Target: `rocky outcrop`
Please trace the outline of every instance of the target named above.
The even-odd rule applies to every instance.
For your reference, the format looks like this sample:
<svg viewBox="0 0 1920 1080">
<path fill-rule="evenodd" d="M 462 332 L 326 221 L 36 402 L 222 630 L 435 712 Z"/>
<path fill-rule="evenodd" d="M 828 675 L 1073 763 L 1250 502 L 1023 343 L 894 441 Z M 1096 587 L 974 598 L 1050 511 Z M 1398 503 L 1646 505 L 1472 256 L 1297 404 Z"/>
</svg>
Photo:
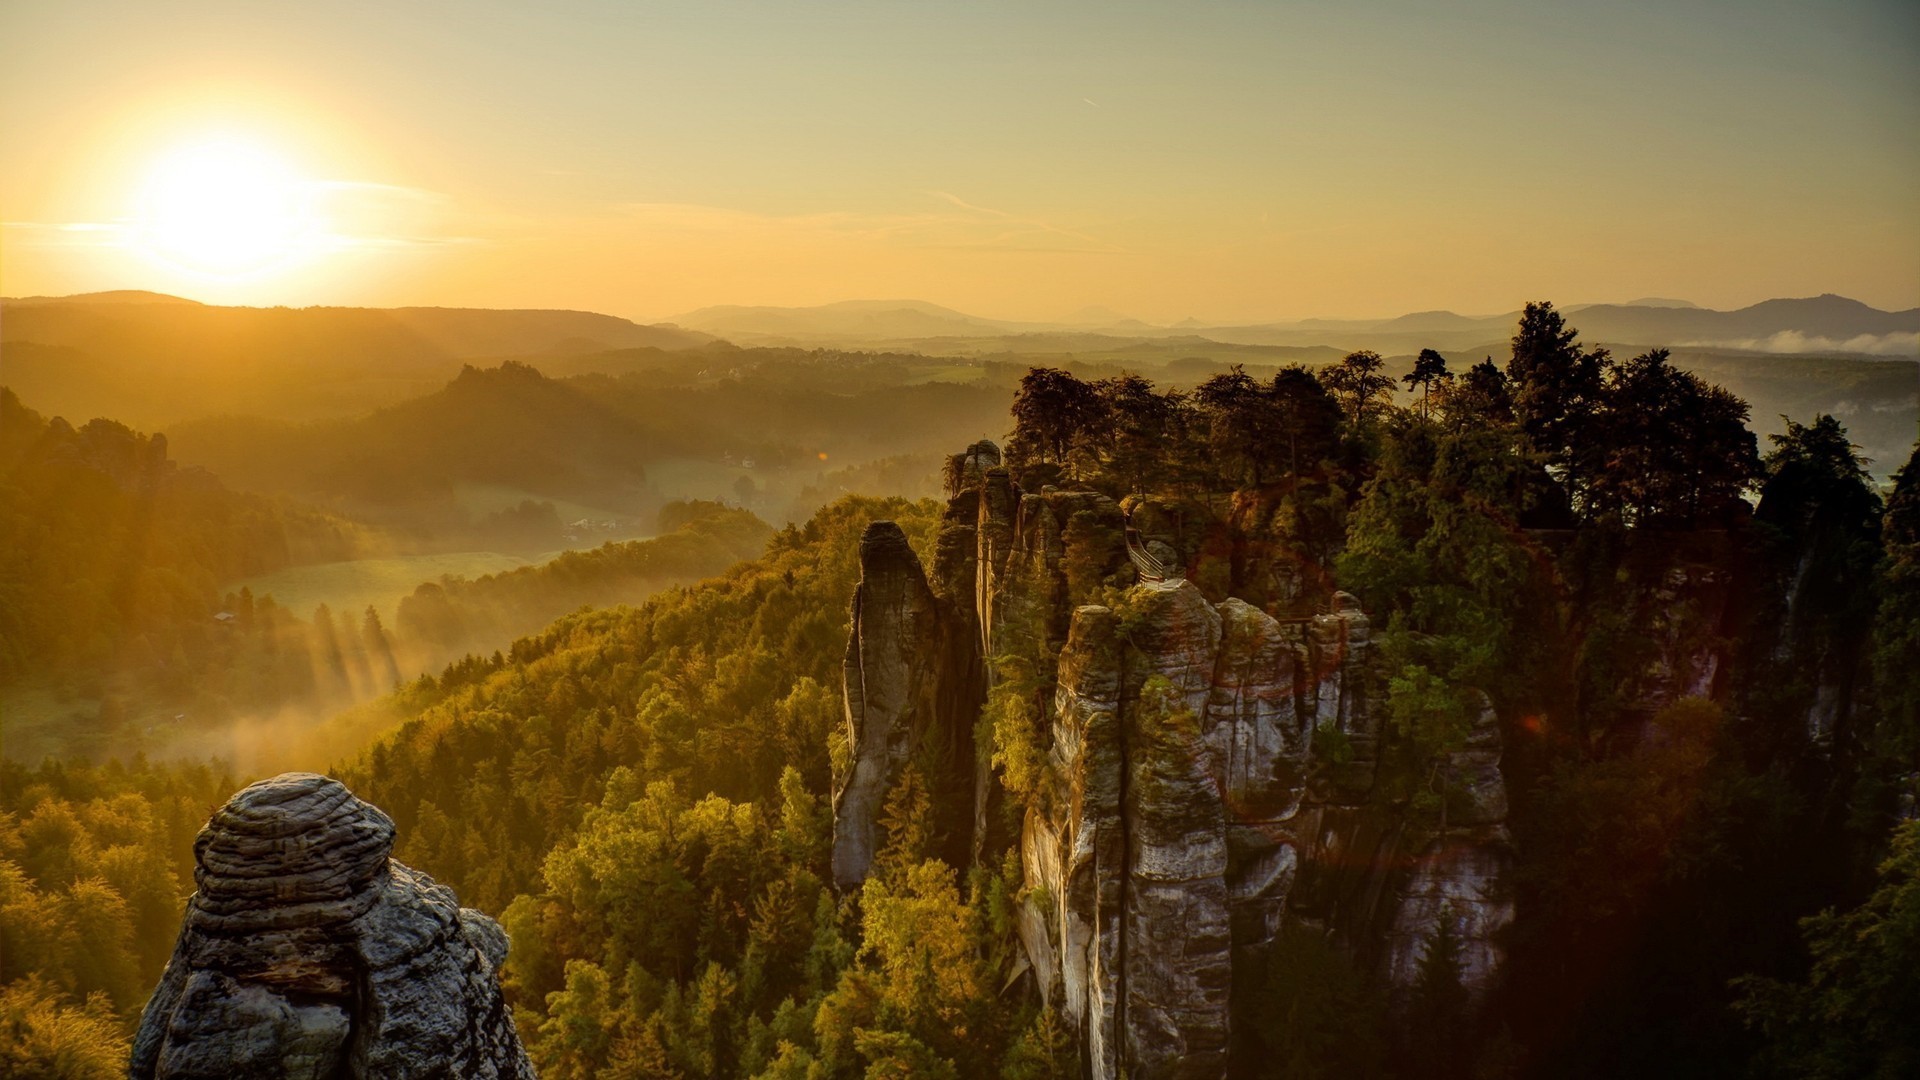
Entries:
<svg viewBox="0 0 1920 1080">
<path fill-rule="evenodd" d="M 1283 911 L 1296 855 L 1268 826 L 1293 814 L 1304 789 L 1309 714 L 1302 711 L 1295 650 L 1274 619 L 1236 600 L 1216 609 L 1186 580 L 1169 580 L 1134 588 L 1125 618 L 1101 606 L 1077 609 L 1061 663 L 1051 759 L 1060 787 L 1050 807 L 1029 812 L 1022 858 L 1033 892 L 1023 937 L 1045 991 L 1082 1032 L 1093 1076 L 1215 1076 L 1224 1074 L 1231 1030 L 1230 997 L 1236 937 L 1272 934 Z"/>
<path fill-rule="evenodd" d="M 1123 613 L 1092 605 L 1076 610 L 1061 661 L 1050 757 L 1058 784 L 1049 802 L 1030 811 L 1021 841 L 1030 899 L 1021 918 L 1021 937 L 1044 992 L 1079 1030 L 1093 1076 L 1216 1077 L 1232 1068 L 1234 968 L 1257 964 L 1286 919 L 1300 920 L 1333 931 L 1395 991 L 1411 986 L 1421 951 L 1441 919 L 1449 919 L 1460 941 L 1468 992 L 1481 997 L 1500 969 L 1498 935 L 1513 917 L 1501 883 L 1509 862 L 1498 729 L 1488 708 L 1464 750 L 1439 767 L 1458 809 L 1436 830 L 1414 830 L 1372 795 L 1379 722 L 1367 699 L 1369 623 L 1348 595 L 1336 595 L 1333 612 L 1285 623 L 1237 599 L 1211 606 L 1191 582 L 1173 580 L 1136 586 Z"/>
<path fill-rule="evenodd" d="M 1015 922 L 1037 990 L 1074 1026 L 1091 1077 L 1216 1077 L 1246 1071 L 1248 1003 L 1234 1001 L 1235 974 L 1263 971 L 1269 946 L 1290 921 L 1328 933 L 1395 996 L 1410 988 L 1426 943 L 1445 919 L 1459 942 L 1467 990 L 1481 998 L 1500 973 L 1499 936 L 1514 914 L 1502 890 L 1510 859 L 1498 724 L 1485 708 L 1464 750 L 1432 765 L 1448 811 L 1438 822 L 1414 821 L 1402 796 L 1386 796 L 1377 782 L 1383 741 L 1370 618 L 1297 546 L 1277 510 L 1250 504 L 1234 512 L 1268 538 L 1250 538 L 1203 503 L 1128 498 L 1125 508 L 1095 491 L 1023 490 L 990 455 L 970 451 L 950 463 L 955 494 L 935 541 L 935 573 L 930 583 L 893 525 L 877 522 L 862 541 L 863 580 L 856 597 L 846 690 L 851 765 L 836 792 L 835 876 L 843 889 L 863 878 L 874 854 L 874 818 L 916 745 L 971 728 L 1007 660 L 1009 672 L 1038 669 L 1049 779 L 1022 815 L 993 776 L 986 748 L 944 760 L 974 763 L 967 779 L 973 859 L 990 863 L 1017 846 L 1027 888 Z"/>
<path fill-rule="evenodd" d="M 174 954 L 145 1010 L 134 1045 L 129 1075 L 138 1078 L 280 1078 L 533 1077 L 495 976 L 507 954 L 507 936 L 491 918 L 459 906 L 452 891 L 390 857 L 395 831 L 388 817 L 331 778 L 293 772 L 247 787 L 216 812 L 196 840 L 196 886 Z"/>
<path fill-rule="evenodd" d="M 971 731 L 974 702 L 966 701 L 964 685 L 971 677 L 973 649 L 945 603 L 934 592 L 903 531 L 892 521 L 872 522 L 859 543 L 862 574 L 853 603 L 851 633 L 844 665 L 845 737 L 849 752 L 847 764 L 835 777 L 832 870 L 838 888 L 856 888 L 867 876 L 879 845 L 880 820 L 888 793 L 914 754 L 936 739 L 954 761 L 972 761 Z M 954 781 L 971 798 L 973 784 L 971 778 L 928 778 L 931 782 Z"/>
<path fill-rule="evenodd" d="M 1516 915 L 1506 878 L 1512 866 L 1512 850 L 1506 823 L 1508 808 L 1505 784 L 1500 771 L 1501 736 L 1492 705 L 1483 696 L 1464 748 L 1437 764 L 1435 772 L 1442 798 L 1441 821 L 1436 834 L 1411 859 L 1411 868 L 1393 887 L 1390 921 L 1381 940 L 1381 971 L 1388 988 L 1403 992 L 1414 984 L 1425 948 L 1445 920 L 1460 945 L 1461 984 L 1471 1001 L 1482 1002 L 1494 986 L 1505 960 L 1500 936 Z"/>
</svg>

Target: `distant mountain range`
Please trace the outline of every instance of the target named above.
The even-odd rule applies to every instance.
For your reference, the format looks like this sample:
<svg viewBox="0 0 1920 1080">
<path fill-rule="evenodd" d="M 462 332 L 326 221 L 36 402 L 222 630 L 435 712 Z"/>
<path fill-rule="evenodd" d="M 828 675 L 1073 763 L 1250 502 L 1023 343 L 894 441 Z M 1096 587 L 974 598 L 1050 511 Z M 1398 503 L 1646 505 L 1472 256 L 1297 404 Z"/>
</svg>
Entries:
<svg viewBox="0 0 1920 1080">
<path fill-rule="evenodd" d="M 646 326 L 613 316 L 581 311 L 409 307 L 384 309 L 340 307 L 222 307 L 157 293 L 127 290 L 70 296 L 0 299 L 0 342 L 31 341 L 44 345 L 103 350 L 151 359 L 216 364 L 231 357 L 266 354 L 291 360 L 319 357 L 334 360 L 344 350 L 387 364 L 435 364 L 449 360 L 600 351 L 634 347 L 689 348 L 712 340 L 708 335 L 671 326 Z"/>
<path fill-rule="evenodd" d="M 0 299 L 0 380 L 48 414 L 105 415 L 153 428 L 187 417 L 231 412 L 306 418 L 353 414 L 432 390 L 457 374 L 463 363 L 502 359 L 568 357 L 639 348 L 682 350 L 710 343 L 711 335 L 670 326 L 646 326 L 608 315 L 580 311 L 435 308 L 221 307 L 156 293 L 123 291 L 54 298 Z"/>
<path fill-rule="evenodd" d="M 1209 324 L 1190 319 L 1169 325 L 1150 324 L 1101 309 L 1088 309 L 1064 324 L 990 319 L 916 300 L 844 302 L 813 307 L 708 307 L 676 317 L 672 323 L 747 345 L 909 347 L 915 342 L 975 342 L 980 346 L 1030 335 L 1097 334 L 1122 341 L 1189 337 L 1225 344 L 1299 347 L 1370 348 L 1389 353 L 1411 352 L 1423 347 L 1466 349 L 1500 342 L 1510 335 L 1519 311 L 1471 317 L 1448 311 L 1419 312 L 1386 319 L 1333 320 L 1319 319 L 1250 324 Z M 1706 309 L 1680 299 L 1646 298 L 1620 304 L 1575 305 L 1565 309 L 1585 340 L 1628 346 L 1672 346 L 1782 353 L 1817 353 L 1914 357 L 1920 353 L 1920 308 L 1886 312 L 1845 297 L 1829 294 L 1812 298 L 1771 300 L 1729 312 Z"/>
<path fill-rule="evenodd" d="M 1111 363 L 1176 379 L 1197 379 L 1232 362 L 1253 367 L 1327 363 L 1365 347 L 1406 363 L 1422 348 L 1435 347 L 1457 363 L 1504 354 L 1519 312 L 1475 316 L 1431 310 L 1378 319 L 1321 319 L 1229 325 L 1186 320 L 1170 325 L 1150 324 L 1104 308 L 1086 308 L 1059 324 L 993 319 L 918 300 L 857 300 L 812 307 L 707 307 L 654 326 L 585 311 L 437 308 L 221 307 L 151 292 L 120 292 L 0 300 L 0 380 L 49 415 L 110 416 L 153 429 L 194 417 L 242 413 L 297 421 L 354 415 L 439 389 L 466 364 L 524 359 L 555 375 L 593 371 L 617 375 L 642 354 L 760 346 L 830 348 L 1035 363 Z M 1690 364 L 1767 354 L 1892 360 L 1920 358 L 1920 308 L 1886 312 L 1842 296 L 1768 300 L 1733 311 L 1717 311 L 1666 298 L 1566 307 L 1583 341 L 1628 352 L 1667 345 Z"/>
</svg>

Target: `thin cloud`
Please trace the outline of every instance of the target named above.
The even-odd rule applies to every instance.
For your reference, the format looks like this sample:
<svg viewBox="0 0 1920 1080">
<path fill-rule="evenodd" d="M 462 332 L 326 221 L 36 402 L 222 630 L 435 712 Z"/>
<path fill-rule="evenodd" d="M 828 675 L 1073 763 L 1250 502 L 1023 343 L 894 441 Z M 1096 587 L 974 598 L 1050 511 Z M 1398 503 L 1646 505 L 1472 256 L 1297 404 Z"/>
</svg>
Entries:
<svg viewBox="0 0 1920 1080">
<path fill-rule="evenodd" d="M 1920 355 L 1920 332 L 1893 332 L 1881 335 L 1864 334 L 1845 339 L 1808 335 L 1798 331 L 1786 330 L 1761 338 L 1683 342 L 1692 347 L 1723 348 L 1782 354 L 1833 353 L 1915 357 Z"/>
</svg>

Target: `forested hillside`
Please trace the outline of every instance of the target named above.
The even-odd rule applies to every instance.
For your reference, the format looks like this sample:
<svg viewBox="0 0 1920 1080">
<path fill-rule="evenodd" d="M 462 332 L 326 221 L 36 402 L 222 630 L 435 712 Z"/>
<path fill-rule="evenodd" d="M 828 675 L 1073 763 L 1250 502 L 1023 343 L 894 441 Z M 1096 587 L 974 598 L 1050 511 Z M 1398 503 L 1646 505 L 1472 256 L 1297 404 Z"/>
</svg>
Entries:
<svg viewBox="0 0 1920 1080">
<path fill-rule="evenodd" d="M 231 583 L 287 567 L 344 560 L 391 550 L 394 534 L 294 501 L 233 491 L 211 473 L 172 461 L 167 439 L 99 418 L 76 429 L 61 418 L 45 419 L 0 388 L 0 525 L 10 540 L 0 561 L 0 693 L 6 696 L 8 758 L 32 763 L 48 753 L 93 759 L 207 745 L 230 754 L 222 734 L 234 722 L 275 716 L 286 729 L 388 692 L 398 682 L 473 650 L 490 652 L 578 607 L 638 601 L 669 584 L 695 581 L 759 552 L 770 529 L 750 512 L 713 503 L 676 503 L 662 509 L 659 538 L 571 552 L 510 574 L 423 582 L 396 629 L 374 609 L 332 611 L 326 603 L 299 612 Z"/>
<path fill-rule="evenodd" d="M 801 519 L 839 494 L 848 470 L 886 459 L 913 463 L 905 479 L 930 493 L 946 446 L 987 435 L 999 425 L 1017 372 L 975 382 L 918 382 L 917 370 L 939 366 L 919 357 L 911 366 L 895 358 L 826 356 L 783 350 L 602 356 L 592 366 L 622 372 L 549 378 L 528 364 L 511 361 L 490 369 L 468 368 L 439 391 L 356 419 L 306 423 L 231 417 L 180 425 L 173 432 L 178 454 L 247 489 L 286 493 L 429 536 L 468 529 L 478 517 L 476 496 L 492 490 L 593 508 L 598 516 L 645 519 L 676 498 L 725 498 L 777 521 L 790 513 Z"/>
<path fill-rule="evenodd" d="M 984 443 L 946 459 L 946 501 L 845 497 L 772 535 L 759 558 L 628 607 L 582 611 L 400 687 L 381 707 L 407 719 L 338 774 L 396 822 L 399 856 L 502 920 L 514 943 L 503 974 L 521 1034 L 542 1076 L 1077 1076 L 1175 1043 L 1234 1076 L 1899 1075 L 1916 1057 L 1914 802 L 1920 769 L 1920 684 L 1910 660 L 1920 628 L 1920 459 L 1878 489 L 1839 420 L 1810 414 L 1761 444 L 1744 401 L 1650 351 L 1625 360 L 1584 344 L 1551 305 L 1530 305 L 1501 364 L 1422 354 L 1401 379 L 1364 351 L 1322 371 L 1222 372 L 1188 387 L 1038 368 L 1020 381 L 1005 455 Z M 107 976 L 42 943 L 6 968 L 8 1023 L 38 1039 L 107 1046 L 128 1015 L 119 985 L 151 975 L 182 894 L 193 799 L 218 800 L 226 778 L 183 768 L 47 769 L 5 773 L 5 943 L 82 940 L 55 910 L 108 911 Z M 423 587 L 402 608 L 396 635 L 458 649 L 617 581 L 652 581 L 679 548 L 610 547 L 481 581 Z M 1131 838 L 1111 894 L 1134 906 L 1159 858 L 1218 864 L 1113 930 L 1073 921 L 1086 897 L 1048 837 L 1101 836 L 1106 822 Z M 1072 925 L 1138 945 L 1120 987 L 1135 1016 L 1172 1016 L 1170 1028 L 1109 1029 L 1061 984 L 1089 953 L 1057 948 Z M 678 545 L 740 548 L 764 537 L 740 511 L 686 507 Z M 849 876 L 842 858 L 853 813 L 870 813 L 871 861 Z M 1133 779 L 1103 795 L 1086 748 L 1112 745 Z M 1221 979 L 1164 1013 L 1155 994 L 1198 971 Z M 1248 753 L 1272 767 L 1250 775 L 1208 771 Z M 1216 752 L 1213 732 L 1253 735 Z"/>
<path fill-rule="evenodd" d="M 298 419 L 353 415 L 424 393 L 452 378 L 468 360 L 567 355 L 625 348 L 687 349 L 710 340 L 706 335 L 670 327 L 644 326 L 594 312 L 440 308 L 222 307 L 154 293 L 126 292 L 0 301 L 0 343 L 5 343 L 8 384 L 43 408 L 70 415 L 111 415 L 139 427 L 159 427 L 209 415 L 249 414 Z"/>
<path fill-rule="evenodd" d="M 9 539 L 0 577 L 8 585 L 0 679 L 16 678 L 21 672 L 105 664 L 128 652 L 152 654 L 155 636 L 177 637 L 183 626 L 208 622 L 216 588 L 227 580 L 304 561 L 347 558 L 373 537 L 351 521 L 253 496 L 235 494 L 206 472 L 180 469 L 169 456 L 165 437 L 142 435 L 110 420 L 96 419 L 77 429 L 60 418 L 49 421 L 25 406 L 10 390 L 0 389 L 0 521 Z M 180 641 L 180 648 L 191 649 L 199 642 Z"/>
</svg>

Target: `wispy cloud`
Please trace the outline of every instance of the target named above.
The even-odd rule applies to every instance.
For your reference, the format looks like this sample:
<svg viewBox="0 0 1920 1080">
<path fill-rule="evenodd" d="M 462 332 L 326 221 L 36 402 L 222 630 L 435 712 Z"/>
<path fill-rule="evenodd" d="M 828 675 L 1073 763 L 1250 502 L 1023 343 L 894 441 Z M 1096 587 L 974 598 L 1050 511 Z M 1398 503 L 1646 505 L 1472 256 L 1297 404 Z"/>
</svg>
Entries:
<svg viewBox="0 0 1920 1080">
<path fill-rule="evenodd" d="M 9 235 L 11 243 L 39 248 L 89 248 L 124 246 L 131 227 L 125 222 L 66 222 L 58 223 L 23 221 L 0 222 L 0 227 Z"/>
<path fill-rule="evenodd" d="M 1881 335 L 1863 334 L 1844 339 L 1810 335 L 1787 329 L 1766 337 L 1728 340 L 1695 341 L 1682 343 L 1694 347 L 1723 348 L 1783 354 L 1842 353 L 1920 358 L 1920 332 L 1893 332 Z"/>
</svg>

